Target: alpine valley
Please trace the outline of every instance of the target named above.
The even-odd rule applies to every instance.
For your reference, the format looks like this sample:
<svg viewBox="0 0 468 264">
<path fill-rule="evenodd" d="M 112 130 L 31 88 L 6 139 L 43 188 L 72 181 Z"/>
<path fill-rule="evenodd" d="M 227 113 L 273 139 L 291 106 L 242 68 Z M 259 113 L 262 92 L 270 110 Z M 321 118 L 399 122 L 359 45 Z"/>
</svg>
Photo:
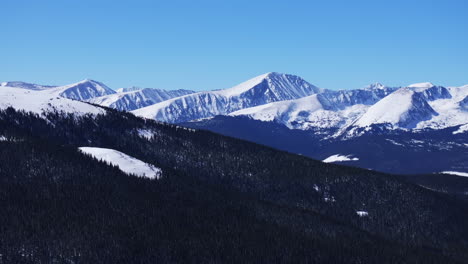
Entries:
<svg viewBox="0 0 468 264">
<path fill-rule="evenodd" d="M 468 263 L 468 86 L 448 87 L 422 83 L 399 87 L 388 87 L 377 83 L 361 89 L 335 91 L 316 87 L 298 76 L 278 73 L 267 73 L 228 89 L 199 92 L 188 90 L 166 90 L 151 88 L 123 88 L 114 90 L 99 81 L 87 80 L 64 86 L 32 84 L 18 81 L 0 83 L 0 263 Z"/>
</svg>

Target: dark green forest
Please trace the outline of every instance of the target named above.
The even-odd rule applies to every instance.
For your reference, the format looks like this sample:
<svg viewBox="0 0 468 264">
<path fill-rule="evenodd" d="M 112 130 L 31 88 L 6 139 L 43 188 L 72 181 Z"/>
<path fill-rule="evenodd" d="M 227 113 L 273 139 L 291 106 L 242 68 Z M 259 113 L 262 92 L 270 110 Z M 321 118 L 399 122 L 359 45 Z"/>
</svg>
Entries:
<svg viewBox="0 0 468 264">
<path fill-rule="evenodd" d="M 10 109 L 0 111 L 0 135 L 6 138 L 0 144 L 0 263 L 468 263 L 468 205 L 454 197 L 426 189 L 406 181 L 400 177 L 357 168 L 327 164 L 301 156 L 202 130 L 195 130 L 138 118 L 130 114 L 108 109 L 106 115 L 80 117 L 61 113 L 48 113 L 43 117 Z M 163 173 L 158 181 L 123 174 L 118 168 L 84 155 L 76 149 L 82 146 L 103 147 L 115 149 L 161 168 Z M 359 217 L 356 211 L 367 211 L 369 216 Z M 150 138 L 142 137 L 142 131 L 152 134 Z"/>
</svg>

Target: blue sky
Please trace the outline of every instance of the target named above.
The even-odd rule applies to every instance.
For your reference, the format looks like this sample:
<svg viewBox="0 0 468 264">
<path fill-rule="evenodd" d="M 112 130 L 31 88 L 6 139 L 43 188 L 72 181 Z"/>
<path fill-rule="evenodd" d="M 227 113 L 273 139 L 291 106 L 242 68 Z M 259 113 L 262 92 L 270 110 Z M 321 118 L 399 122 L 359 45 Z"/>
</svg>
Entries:
<svg viewBox="0 0 468 264">
<path fill-rule="evenodd" d="M 87 78 L 99 80 L 114 88 L 136 86 L 169 89 L 184 89 L 205 90 L 227 88 L 262 73 L 274 71 L 295 74 L 320 87 L 332 89 L 347 89 L 358 88 L 374 82 L 397 86 L 426 81 L 451 86 L 468 84 L 468 1 L 443 0 L 343 1 L 334 0 L 322 1 L 257 1 L 253 0 L 219 1 L 200 0 L 196 1 L 137 1 L 61 0 L 50 1 L 0 0 L 0 81 L 20 80 L 44 84 L 68 84 Z"/>
</svg>

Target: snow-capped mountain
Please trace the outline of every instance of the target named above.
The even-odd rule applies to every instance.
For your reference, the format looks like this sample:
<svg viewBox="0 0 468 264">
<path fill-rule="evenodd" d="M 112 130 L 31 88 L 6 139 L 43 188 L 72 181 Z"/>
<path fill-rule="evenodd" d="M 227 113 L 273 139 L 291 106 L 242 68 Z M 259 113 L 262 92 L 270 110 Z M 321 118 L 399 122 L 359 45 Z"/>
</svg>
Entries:
<svg viewBox="0 0 468 264">
<path fill-rule="evenodd" d="M 468 93 L 468 86 L 446 88 L 442 86 L 437 86 L 430 83 L 418 83 L 401 88 L 387 87 L 380 84 L 374 84 L 363 89 L 335 91 L 326 90 L 321 93 L 298 99 L 272 103 L 233 112 L 230 116 L 247 116 L 254 119 L 264 121 L 272 121 L 283 124 L 290 128 L 303 130 L 314 129 L 333 128 L 339 131 L 336 136 L 346 133 L 350 135 L 362 134 L 372 126 L 378 125 L 392 129 L 419 129 L 430 128 L 437 129 L 461 125 L 468 123 L 468 114 L 465 109 Z"/>
<path fill-rule="evenodd" d="M 314 86 L 297 76 L 287 74 L 273 73 L 268 73 L 256 77 L 234 87 L 227 89 L 204 92 L 200 92 L 172 99 L 143 108 L 133 111 L 135 115 L 167 122 L 175 123 L 210 117 L 217 115 L 224 115 L 242 109 L 270 103 L 278 101 L 296 99 L 318 93 L 323 92 L 324 90 Z"/>
<path fill-rule="evenodd" d="M 42 90 L 49 89 L 57 87 L 57 86 L 44 85 L 40 85 L 36 84 L 23 82 L 19 81 L 11 81 L 7 82 L 4 82 L 0 83 L 0 87 L 11 87 L 24 89 L 33 90 L 38 90 L 36 91 Z"/>
<path fill-rule="evenodd" d="M 86 79 L 76 83 L 72 84 L 58 87 L 51 89 L 54 92 L 63 97 L 75 100 L 84 101 L 92 98 L 97 97 L 113 94 L 117 93 L 116 92 L 104 84 L 100 82 L 88 79 Z"/>
<path fill-rule="evenodd" d="M 467 124 L 468 122 L 468 113 L 464 111 L 460 103 L 468 94 L 468 86 L 446 88 L 441 86 L 436 86 L 430 83 L 415 84 L 402 88 L 373 105 L 369 110 L 352 125 L 356 127 L 368 127 L 375 125 L 383 124 L 391 128 L 414 129 L 439 129 Z"/>
<path fill-rule="evenodd" d="M 155 104 L 169 99 L 186 95 L 194 93 L 194 91 L 186 90 L 166 90 L 150 88 L 139 89 L 139 88 L 134 89 L 132 88 L 122 88 L 117 91 L 126 91 L 103 96 L 90 99 L 87 101 L 89 102 L 112 108 L 125 111 L 129 111 L 141 108 Z"/>
<path fill-rule="evenodd" d="M 51 112 L 53 111 L 80 115 L 93 114 L 91 115 L 104 114 L 107 112 L 103 108 L 97 107 L 90 104 L 62 97 L 57 95 L 53 88 L 40 91 L 37 91 L 25 89 L 20 89 L 13 87 L 0 87 L 0 109 L 4 109 L 9 107 L 13 107 L 17 110 L 21 110 L 29 112 L 33 112 L 41 115 L 47 112 Z"/>
<path fill-rule="evenodd" d="M 285 125 L 290 128 L 299 129 L 324 128 L 338 128 L 349 124 L 365 112 L 369 106 L 374 104 L 398 88 L 384 86 L 380 84 L 374 84 L 362 89 L 333 91 L 325 90 L 321 93 L 294 100 L 276 102 L 242 110 L 237 111 L 230 114 L 232 116 L 248 116 L 254 119 L 265 121 L 274 121 Z"/>
</svg>

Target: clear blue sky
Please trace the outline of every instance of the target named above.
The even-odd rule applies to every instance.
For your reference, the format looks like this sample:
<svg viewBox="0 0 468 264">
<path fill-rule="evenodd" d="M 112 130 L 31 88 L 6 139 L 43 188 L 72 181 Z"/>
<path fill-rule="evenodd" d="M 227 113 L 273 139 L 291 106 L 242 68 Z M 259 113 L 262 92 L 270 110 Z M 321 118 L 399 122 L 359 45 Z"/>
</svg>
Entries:
<svg viewBox="0 0 468 264">
<path fill-rule="evenodd" d="M 331 89 L 344 89 L 359 88 L 373 82 L 397 86 L 418 82 L 428 81 L 449 86 L 468 84 L 468 1 L 460 0 L 420 1 L 416 0 L 320 1 L 271 0 L 267 1 L 244 0 L 226 1 L 184 1 L 174 0 L 158 1 L 42 0 L 0 0 L 0 81 L 20 80 L 44 84 L 68 84 L 88 77 L 101 81 L 113 88 L 136 86 L 175 89 L 181 88 L 199 90 L 226 88 L 260 74 L 273 71 L 296 74 L 318 86 Z"/>
</svg>

